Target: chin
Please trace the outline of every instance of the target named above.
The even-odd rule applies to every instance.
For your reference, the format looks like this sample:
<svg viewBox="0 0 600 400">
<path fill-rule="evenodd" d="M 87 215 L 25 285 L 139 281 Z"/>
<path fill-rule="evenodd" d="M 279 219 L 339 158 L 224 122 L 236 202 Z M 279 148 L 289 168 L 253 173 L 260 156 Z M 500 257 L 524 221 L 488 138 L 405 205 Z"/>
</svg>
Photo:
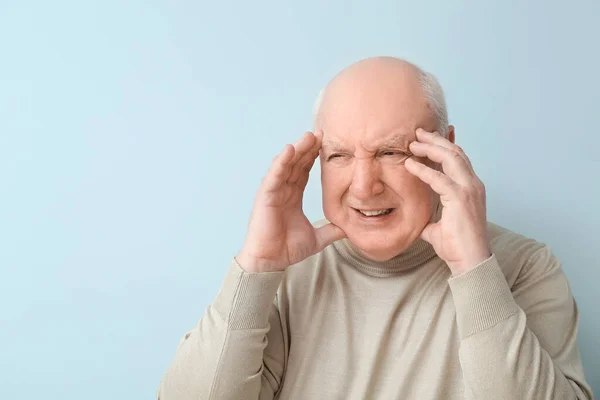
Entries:
<svg viewBox="0 0 600 400">
<path fill-rule="evenodd" d="M 408 238 L 398 237 L 392 239 L 388 236 L 378 235 L 366 235 L 359 233 L 351 234 L 348 234 L 348 238 L 357 249 L 366 257 L 374 261 L 381 262 L 389 260 L 406 250 L 414 242 Z"/>
</svg>

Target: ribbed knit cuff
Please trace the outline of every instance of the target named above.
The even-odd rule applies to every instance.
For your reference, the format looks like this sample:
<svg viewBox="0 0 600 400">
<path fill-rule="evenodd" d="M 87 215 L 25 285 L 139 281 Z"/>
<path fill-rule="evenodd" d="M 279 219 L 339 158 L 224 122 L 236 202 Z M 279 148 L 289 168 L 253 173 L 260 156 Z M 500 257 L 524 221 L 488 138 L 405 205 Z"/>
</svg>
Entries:
<svg viewBox="0 0 600 400">
<path fill-rule="evenodd" d="M 493 255 L 473 269 L 465 273 L 448 279 L 454 302 L 459 334 L 462 340 L 475 333 L 488 329 L 519 311 L 519 307 L 515 302 L 505 277 L 499 265 L 495 255 Z"/>
<path fill-rule="evenodd" d="M 242 269 L 234 258 L 229 268 L 219 292 L 213 304 L 214 309 L 226 320 L 229 329 L 233 330 L 263 328 L 267 326 L 270 309 L 273 304 L 276 293 L 284 275 L 284 271 L 276 272 L 248 273 Z"/>
</svg>

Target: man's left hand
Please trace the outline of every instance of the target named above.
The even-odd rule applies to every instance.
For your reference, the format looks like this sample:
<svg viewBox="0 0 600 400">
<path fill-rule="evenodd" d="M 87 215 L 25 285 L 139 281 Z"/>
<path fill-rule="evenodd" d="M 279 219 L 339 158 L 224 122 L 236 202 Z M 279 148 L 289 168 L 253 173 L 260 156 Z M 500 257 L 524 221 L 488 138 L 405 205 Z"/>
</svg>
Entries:
<svg viewBox="0 0 600 400">
<path fill-rule="evenodd" d="M 443 172 L 439 171 L 412 158 L 407 159 L 405 163 L 406 169 L 431 187 L 440 197 L 442 212 L 440 220 L 426 226 L 420 237 L 430 243 L 440 258 L 446 262 L 454 276 L 467 272 L 491 256 L 487 233 L 486 202 L 485 187 L 474 171 L 470 161 L 461 148 L 438 134 L 429 132 L 419 128 L 416 132 L 416 140 L 410 144 L 410 150 L 415 156 L 426 158 L 441 165 Z"/>
</svg>

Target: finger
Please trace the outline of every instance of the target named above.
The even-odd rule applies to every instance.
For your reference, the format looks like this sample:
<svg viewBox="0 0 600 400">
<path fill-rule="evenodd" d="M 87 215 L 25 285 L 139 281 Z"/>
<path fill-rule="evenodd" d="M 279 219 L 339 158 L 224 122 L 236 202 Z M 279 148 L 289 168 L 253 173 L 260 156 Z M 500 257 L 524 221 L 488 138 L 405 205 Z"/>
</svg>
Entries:
<svg viewBox="0 0 600 400">
<path fill-rule="evenodd" d="M 330 223 L 327 224 L 321 227 L 315 229 L 318 251 L 321 251 L 332 243 L 347 236 L 342 230 L 342 229 Z"/>
<path fill-rule="evenodd" d="M 291 184 L 296 184 L 302 187 L 307 183 L 302 184 L 302 181 L 307 181 L 309 173 L 313 165 L 315 160 L 319 154 L 319 150 L 321 146 L 321 138 L 317 135 L 315 135 L 315 140 L 312 147 L 292 166 L 292 171 L 287 181 Z"/>
<path fill-rule="evenodd" d="M 290 175 L 292 169 L 291 166 L 291 162 L 295 154 L 295 150 L 292 145 L 286 144 L 283 150 L 276 156 L 262 182 L 262 189 L 267 192 L 271 192 L 277 190 L 282 184 L 286 182 Z"/>
<path fill-rule="evenodd" d="M 300 172 L 296 181 L 292 182 L 290 178 L 289 183 L 294 185 L 303 192 L 309 180 L 310 175 L 310 171 L 311 171 L 315 161 L 316 157 L 312 159 L 312 161 L 308 163 L 310 164 L 305 164 L 302 168 L 301 170 L 299 167 Z"/>
<path fill-rule="evenodd" d="M 429 132 L 419 127 L 416 131 L 416 137 L 419 142 L 436 144 L 436 145 L 444 147 L 452 151 L 459 153 L 465 160 L 469 165 L 471 165 L 470 161 L 468 157 L 461 147 L 452 142 L 445 137 L 441 135 L 437 132 Z"/>
<path fill-rule="evenodd" d="M 442 146 L 451 149 L 454 144 L 446 138 L 441 135 L 436 131 L 432 132 L 427 131 L 422 128 L 419 128 L 415 131 L 417 140 L 421 142 L 428 143 L 434 143 Z"/>
<path fill-rule="evenodd" d="M 311 150 L 316 140 L 315 135 L 310 132 L 306 132 L 294 145 L 295 151 L 294 159 L 292 160 L 292 164 L 294 164 L 301 160 L 304 155 Z"/>
<path fill-rule="evenodd" d="M 414 141 L 410 145 L 410 151 L 415 155 L 419 157 L 425 157 L 434 162 L 441 164 L 444 172 L 452 179 L 458 183 L 465 184 L 473 179 L 474 173 L 471 167 L 463 157 L 458 153 L 445 147 L 430 143 L 426 143 Z"/>
<path fill-rule="evenodd" d="M 411 158 L 410 158 L 405 161 L 405 168 L 411 173 L 426 183 L 437 193 L 441 195 L 452 195 L 456 190 L 456 183 L 447 175 L 439 171 L 425 165 Z"/>
<path fill-rule="evenodd" d="M 298 181 L 299 177 L 302 173 L 304 166 L 305 165 L 310 162 L 310 156 L 312 148 L 315 146 L 318 140 L 312 133 L 308 132 L 298 141 L 294 145 L 296 152 L 291 164 L 292 168 L 292 172 L 288 180 L 289 183 L 294 183 Z"/>
</svg>

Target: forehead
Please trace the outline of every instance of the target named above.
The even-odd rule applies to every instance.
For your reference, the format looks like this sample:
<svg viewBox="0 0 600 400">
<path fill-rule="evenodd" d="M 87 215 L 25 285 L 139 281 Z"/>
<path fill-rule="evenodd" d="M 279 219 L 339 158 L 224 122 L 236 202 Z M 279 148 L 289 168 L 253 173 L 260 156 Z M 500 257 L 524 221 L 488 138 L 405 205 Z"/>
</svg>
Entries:
<svg viewBox="0 0 600 400">
<path fill-rule="evenodd" d="M 315 129 L 323 132 L 323 147 L 341 147 L 348 148 L 361 147 L 366 149 L 386 147 L 406 147 L 417 138 L 415 132 L 418 127 L 430 131 L 436 130 L 435 119 L 427 106 L 420 107 L 413 104 L 405 108 L 401 107 L 393 108 L 385 104 L 367 106 L 360 111 L 349 112 L 339 109 L 326 114 Z"/>
<path fill-rule="evenodd" d="M 323 145 L 336 143 L 350 146 L 360 143 L 366 146 L 375 146 L 394 139 L 398 142 L 415 140 L 415 130 L 420 127 L 427 130 L 435 130 L 435 119 L 420 87 L 404 86 L 395 87 L 391 85 L 386 87 L 374 84 L 364 85 L 359 86 L 335 88 L 326 94 L 319 118 L 315 126 L 315 130 L 321 130 L 324 135 Z"/>
<path fill-rule="evenodd" d="M 388 134 L 375 135 L 375 137 L 369 138 L 370 135 L 359 135 L 363 137 L 354 138 L 355 135 L 340 135 L 332 134 L 327 131 L 323 130 L 323 149 L 337 150 L 354 148 L 358 146 L 367 150 L 381 148 L 394 148 L 407 149 L 409 145 L 415 138 L 415 133 L 402 130 L 397 130 L 386 133 Z"/>
</svg>

